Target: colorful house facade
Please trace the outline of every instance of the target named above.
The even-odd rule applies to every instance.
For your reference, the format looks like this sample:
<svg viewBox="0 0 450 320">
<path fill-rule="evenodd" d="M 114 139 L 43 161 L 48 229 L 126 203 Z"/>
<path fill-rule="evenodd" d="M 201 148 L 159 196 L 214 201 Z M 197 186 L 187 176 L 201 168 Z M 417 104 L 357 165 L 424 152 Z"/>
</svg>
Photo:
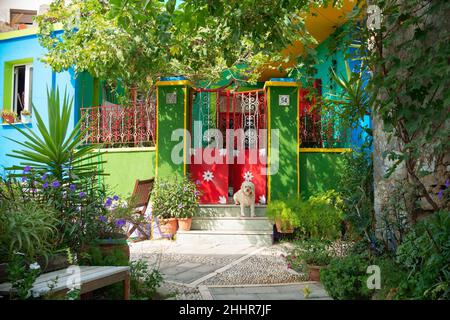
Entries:
<svg viewBox="0 0 450 320">
<path fill-rule="evenodd" d="M 339 75 L 344 69 L 344 48 L 330 52 L 328 44 L 334 31 L 345 24 L 345 13 L 351 9 L 351 4 L 346 4 L 343 9 L 324 8 L 308 18 L 307 23 L 311 33 L 321 42 L 316 48 L 320 58 L 314 85 L 317 95 L 311 99 L 308 95 L 308 88 L 284 74 L 269 70 L 265 71 L 257 85 L 242 84 L 218 87 L 229 80 L 225 78 L 219 85 L 206 88 L 196 87 L 186 78 L 163 78 L 157 84 L 156 101 L 135 104 L 130 108 L 121 107 L 110 96 L 103 82 L 86 74 L 75 75 L 71 70 L 56 74 L 40 60 L 45 50 L 39 45 L 35 29 L 30 29 L 0 33 L 0 98 L 3 110 L 15 112 L 17 122 L 22 121 L 22 110 L 30 110 L 31 102 L 46 120 L 46 90 L 57 87 L 74 98 L 74 111 L 71 119 L 72 125 L 82 117 L 88 133 L 83 142 L 98 145 L 98 163 L 107 175 L 100 178 L 114 192 L 123 196 L 130 195 L 135 179 L 147 179 L 152 177 L 189 176 L 198 183 L 203 192 L 202 200 L 204 204 L 230 204 L 230 196 L 239 189 L 241 183 L 247 179 L 256 185 L 257 200 L 260 204 L 292 194 L 310 195 L 336 186 L 343 153 L 362 144 L 361 130 L 342 129 L 333 115 L 313 106 L 320 95 L 325 96 L 335 91 L 330 75 L 331 66 Z M 18 145 L 8 139 L 22 139 L 10 124 L 1 124 L 0 129 L 0 171 L 14 164 L 18 161 L 6 155 Z M 36 130 L 32 112 L 31 121 L 20 125 Z M 199 155 L 206 155 L 218 161 L 198 161 Z M 301 54 L 303 48 L 294 44 L 289 50 Z M 241 130 L 239 134 L 227 133 L 227 129 Z M 362 126 L 370 126 L 370 119 L 366 119 Z M 180 128 L 179 136 L 171 137 Z"/>
</svg>

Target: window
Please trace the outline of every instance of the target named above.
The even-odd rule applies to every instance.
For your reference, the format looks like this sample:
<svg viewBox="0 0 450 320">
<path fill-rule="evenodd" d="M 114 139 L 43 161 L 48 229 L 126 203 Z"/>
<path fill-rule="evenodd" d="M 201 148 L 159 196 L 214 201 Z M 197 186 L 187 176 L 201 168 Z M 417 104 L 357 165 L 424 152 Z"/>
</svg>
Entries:
<svg viewBox="0 0 450 320">
<path fill-rule="evenodd" d="M 31 113 L 32 84 L 32 73 L 33 69 L 32 64 L 24 64 L 20 65 L 14 65 L 13 68 L 12 100 L 12 104 L 11 109 L 20 117 L 22 111 L 28 111 Z"/>
</svg>

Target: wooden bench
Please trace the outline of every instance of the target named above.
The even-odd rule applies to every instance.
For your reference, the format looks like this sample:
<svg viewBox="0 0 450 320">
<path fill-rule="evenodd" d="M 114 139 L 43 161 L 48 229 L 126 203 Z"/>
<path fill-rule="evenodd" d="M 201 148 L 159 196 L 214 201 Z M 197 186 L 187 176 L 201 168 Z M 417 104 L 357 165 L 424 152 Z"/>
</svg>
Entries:
<svg viewBox="0 0 450 320">
<path fill-rule="evenodd" d="M 88 293 L 100 288 L 123 281 L 124 285 L 123 299 L 129 300 L 130 290 L 130 272 L 129 267 L 125 266 L 115 267 L 117 266 L 73 266 L 64 269 L 43 274 L 37 278 L 31 290 L 37 296 L 42 296 L 48 294 L 64 294 L 71 289 L 70 284 L 78 283 L 78 276 L 74 273 L 79 267 L 79 283 L 81 294 Z M 5 296 L 10 294 L 11 288 L 11 283 L 2 283 L 0 286 L 0 296 Z"/>
</svg>

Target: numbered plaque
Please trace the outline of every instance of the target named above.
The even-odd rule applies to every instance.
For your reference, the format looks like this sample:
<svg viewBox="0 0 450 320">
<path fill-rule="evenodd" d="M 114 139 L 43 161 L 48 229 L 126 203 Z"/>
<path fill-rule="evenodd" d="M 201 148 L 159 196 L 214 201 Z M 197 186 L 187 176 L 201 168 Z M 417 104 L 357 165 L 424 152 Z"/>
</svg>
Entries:
<svg viewBox="0 0 450 320">
<path fill-rule="evenodd" d="M 290 96 L 288 95 L 279 95 L 279 105 L 282 106 L 289 106 L 290 104 Z"/>
</svg>

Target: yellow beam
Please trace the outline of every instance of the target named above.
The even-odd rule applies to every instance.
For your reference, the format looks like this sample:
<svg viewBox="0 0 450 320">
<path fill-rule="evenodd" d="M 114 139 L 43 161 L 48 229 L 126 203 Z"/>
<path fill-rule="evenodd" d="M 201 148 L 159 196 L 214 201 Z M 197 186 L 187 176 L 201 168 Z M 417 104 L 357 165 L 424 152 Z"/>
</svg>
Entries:
<svg viewBox="0 0 450 320">
<path fill-rule="evenodd" d="M 291 82 L 273 81 L 266 81 L 264 85 L 264 88 L 271 86 L 284 87 L 300 87 L 300 84 L 296 82 Z"/>
<path fill-rule="evenodd" d="M 158 81 L 156 82 L 156 86 L 192 86 L 192 83 L 188 80 L 177 80 L 175 81 Z"/>
<path fill-rule="evenodd" d="M 352 152 L 352 149 L 350 148 L 299 148 L 299 152 L 304 153 L 339 153 Z"/>
</svg>

